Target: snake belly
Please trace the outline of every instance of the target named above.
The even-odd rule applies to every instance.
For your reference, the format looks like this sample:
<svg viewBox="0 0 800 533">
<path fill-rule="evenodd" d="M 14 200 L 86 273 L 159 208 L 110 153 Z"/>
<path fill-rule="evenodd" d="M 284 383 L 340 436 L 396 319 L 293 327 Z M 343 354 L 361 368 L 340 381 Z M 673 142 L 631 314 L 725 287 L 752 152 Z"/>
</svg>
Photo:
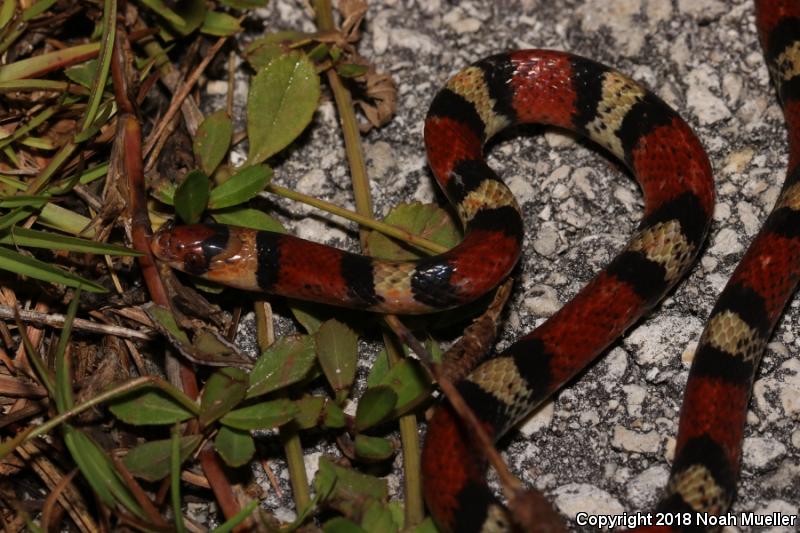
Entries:
<svg viewBox="0 0 800 533">
<path fill-rule="evenodd" d="M 509 274 L 519 258 L 522 238 L 521 212 L 510 191 L 484 161 L 484 142 L 503 129 L 519 123 L 539 123 L 567 129 L 598 143 L 629 167 L 644 193 L 644 211 L 640 224 L 625 248 L 571 301 L 545 323 L 475 370 L 457 386 L 490 434 L 496 438 L 588 364 L 665 295 L 691 266 L 708 232 L 714 201 L 713 177 L 706 153 L 687 124 L 655 95 L 619 72 L 584 58 L 559 51 L 527 50 L 490 56 L 457 73 L 435 97 L 425 122 L 425 146 L 432 171 L 466 229 L 463 241 L 447 253 L 417 261 L 386 261 L 354 254 L 286 235 L 221 225 L 194 225 L 163 228 L 152 241 L 154 255 L 177 269 L 227 285 L 335 305 L 389 313 L 423 313 L 455 307 L 475 299 L 492 289 Z M 485 462 L 475 451 L 448 406 L 439 406 L 429 426 L 422 458 L 426 502 L 442 531 L 501 531 L 510 527 L 504 509 L 496 503 L 484 480 Z"/>
</svg>

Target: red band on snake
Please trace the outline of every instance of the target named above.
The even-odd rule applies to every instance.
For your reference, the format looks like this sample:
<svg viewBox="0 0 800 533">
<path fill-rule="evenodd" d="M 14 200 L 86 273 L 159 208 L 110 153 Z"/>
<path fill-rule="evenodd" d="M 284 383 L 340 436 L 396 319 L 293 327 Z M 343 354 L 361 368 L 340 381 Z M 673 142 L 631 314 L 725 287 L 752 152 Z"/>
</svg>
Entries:
<svg viewBox="0 0 800 533">
<path fill-rule="evenodd" d="M 640 225 L 624 249 L 577 296 L 541 326 L 474 370 L 457 387 L 488 430 L 496 439 L 593 360 L 668 292 L 692 265 L 706 237 L 715 196 L 710 165 L 701 144 L 683 120 L 660 99 L 624 75 L 592 61 L 562 52 L 530 49 L 489 57 L 457 73 L 434 99 L 425 123 L 425 144 L 432 171 L 466 228 L 463 241 L 447 253 L 414 262 L 386 261 L 353 254 L 286 235 L 218 225 L 179 226 L 159 231 L 152 244 L 155 255 L 178 269 L 231 286 L 341 306 L 391 313 L 423 313 L 462 305 L 488 292 L 506 277 L 519 259 L 523 223 L 513 195 L 483 159 L 483 144 L 502 129 L 518 123 L 548 124 L 574 131 L 604 147 L 629 167 L 643 190 L 645 209 Z M 747 404 L 757 364 L 777 319 L 800 278 L 800 42 L 800 1 L 757 2 L 758 32 L 785 111 L 790 141 L 789 174 L 778 202 L 718 300 L 700 340 L 684 398 L 675 461 L 659 511 L 723 513 L 734 497 Z M 485 460 L 474 449 L 453 412 L 445 405 L 438 408 L 428 428 L 422 459 L 426 502 L 442 531 L 504 531 L 513 526 L 485 483 Z"/>
</svg>

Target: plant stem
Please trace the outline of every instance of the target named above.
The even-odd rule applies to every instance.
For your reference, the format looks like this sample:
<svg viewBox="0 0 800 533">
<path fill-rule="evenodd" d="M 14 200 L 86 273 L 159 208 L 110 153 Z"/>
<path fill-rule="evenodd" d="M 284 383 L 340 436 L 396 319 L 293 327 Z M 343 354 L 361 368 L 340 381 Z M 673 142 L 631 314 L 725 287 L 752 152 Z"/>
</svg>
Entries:
<svg viewBox="0 0 800 533">
<path fill-rule="evenodd" d="M 339 114 L 344 138 L 347 157 L 350 168 L 356 208 L 357 213 L 367 218 L 372 218 L 373 214 L 369 183 L 359 130 L 350 94 L 335 70 L 331 68 L 326 73 Z M 401 417 L 399 423 L 404 462 L 405 527 L 409 528 L 421 523 L 424 517 L 424 509 L 420 473 L 420 455 L 416 417 L 413 413 Z M 315 0 L 313 4 L 316 13 L 318 30 L 329 31 L 334 29 L 330 0 Z M 392 353 L 395 340 L 391 335 L 383 334 L 388 353 Z M 363 226 L 360 232 L 362 248 L 366 248 L 366 240 L 370 230 Z M 393 363 L 399 362 L 399 354 L 395 353 L 396 358 Z"/>
<path fill-rule="evenodd" d="M 311 501 L 308 485 L 308 479 L 305 471 L 305 467 L 302 444 L 300 438 L 299 433 L 295 430 L 288 428 L 281 428 L 280 435 L 286 457 L 287 464 L 290 475 L 290 482 L 292 489 L 293 498 L 297 509 L 298 514 L 304 511 Z"/>
<path fill-rule="evenodd" d="M 422 481 L 421 476 L 421 454 L 417 428 L 417 419 L 413 413 L 401 416 L 398 420 L 403 454 L 403 471 L 406 497 L 405 508 L 406 527 L 410 528 L 422 522 L 424 518 L 424 504 L 421 494 Z M 398 364 L 403 358 L 402 348 L 396 336 L 384 330 L 383 338 L 387 351 L 390 367 Z"/>
<path fill-rule="evenodd" d="M 326 75 L 333 94 L 339 115 L 345 143 L 346 154 L 350 170 L 356 208 L 357 212 L 368 217 L 372 217 L 372 201 L 370 195 L 369 180 L 362 148 L 357 120 L 354 112 L 350 93 L 344 85 L 335 69 L 327 69 Z M 321 31 L 335 30 L 330 0 L 315 0 L 313 4 L 316 15 L 317 28 Z M 360 230 L 362 246 L 366 243 L 366 238 L 369 233 L 369 229 L 364 228 Z"/>
<path fill-rule="evenodd" d="M 266 191 L 309 205 L 357 223 L 365 227 L 395 238 L 412 245 L 421 250 L 434 253 L 445 253 L 448 248 L 439 244 L 412 233 L 400 227 L 376 220 L 370 216 L 366 216 L 341 207 L 335 204 L 276 185 L 270 184 L 266 187 Z"/>
<path fill-rule="evenodd" d="M 285 454 L 288 468 L 293 497 L 298 515 L 302 513 L 311 502 L 308 479 L 306 473 L 302 445 L 298 431 L 292 424 L 281 426 L 279 431 Z M 268 348 L 274 341 L 274 335 L 270 326 L 272 320 L 268 302 L 258 300 L 255 305 L 257 332 L 257 339 L 259 347 L 262 352 Z"/>
</svg>

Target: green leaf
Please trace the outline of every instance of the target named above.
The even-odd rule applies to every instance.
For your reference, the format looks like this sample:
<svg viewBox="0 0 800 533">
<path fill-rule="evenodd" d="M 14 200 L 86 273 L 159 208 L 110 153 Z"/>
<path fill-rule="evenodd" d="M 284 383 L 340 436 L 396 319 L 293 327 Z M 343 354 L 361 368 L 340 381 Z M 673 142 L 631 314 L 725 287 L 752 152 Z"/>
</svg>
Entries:
<svg viewBox="0 0 800 533">
<path fill-rule="evenodd" d="M 127 469 L 135 476 L 152 482 L 161 480 L 169 474 L 170 470 L 172 439 L 165 439 L 146 442 L 131 449 L 127 455 L 123 458 L 123 462 Z M 180 437 L 180 459 L 183 463 L 191 456 L 203 440 L 203 436 L 198 434 Z"/>
<path fill-rule="evenodd" d="M 457 226 L 444 209 L 432 204 L 411 203 L 413 204 L 400 204 L 393 208 L 383 222 L 395 225 L 442 245 L 449 247 L 455 246 L 461 239 L 460 232 Z M 384 259 L 403 260 L 420 259 L 429 255 L 412 247 L 394 240 L 377 232 L 370 232 L 367 242 L 370 255 Z"/>
<path fill-rule="evenodd" d="M 38 349 L 34 346 L 29 337 L 25 332 L 24 325 L 20 319 L 16 317 L 22 343 L 25 349 L 25 352 L 39 379 L 46 389 L 49 396 L 55 399 L 59 393 L 56 388 L 55 376 L 41 356 Z M 15 447 L 6 450 L 9 454 Z"/>
<path fill-rule="evenodd" d="M 87 170 L 80 175 L 79 180 L 79 184 L 87 184 L 105 176 L 108 172 L 109 163 L 105 163 L 96 166 Z"/>
<path fill-rule="evenodd" d="M 150 194 L 159 201 L 167 205 L 174 205 L 174 197 L 177 188 L 175 184 L 162 178 L 155 183 L 150 189 Z"/>
<path fill-rule="evenodd" d="M 208 11 L 200 30 L 203 33 L 216 36 L 225 37 L 234 35 L 242 30 L 240 25 L 238 19 L 224 12 Z"/>
<path fill-rule="evenodd" d="M 340 428 L 345 426 L 346 422 L 345 414 L 339 406 L 329 398 L 318 396 L 306 396 L 294 402 L 297 409 L 294 419 L 299 429 L 309 429 L 317 426 L 321 424 L 326 427 L 331 428 Z"/>
<path fill-rule="evenodd" d="M 242 207 L 233 207 L 214 211 L 210 215 L 219 223 L 233 225 L 264 231 L 271 231 L 277 233 L 286 233 L 286 231 L 279 221 L 264 212 L 257 209 Z"/>
<path fill-rule="evenodd" d="M 250 360 L 240 353 L 236 347 L 218 334 L 208 330 L 201 330 L 196 332 L 191 342 L 186 334 L 178 324 L 170 309 L 159 306 L 149 302 L 141 307 L 152 321 L 155 328 L 161 333 L 185 356 L 193 360 L 197 359 L 214 366 L 226 366 L 250 364 Z"/>
<path fill-rule="evenodd" d="M 184 331 L 180 327 L 170 309 L 154 304 L 148 306 L 144 306 L 145 311 L 153 321 L 155 326 L 175 341 L 186 345 L 190 344 L 190 340 Z"/>
<path fill-rule="evenodd" d="M 0 182 L 13 188 L 19 191 L 23 191 L 28 188 L 24 182 L 10 176 L 7 176 L 0 174 Z M 0 93 L 4 87 L 10 84 L 23 83 L 26 81 L 34 81 L 32 80 L 23 80 L 15 82 L 0 82 Z"/>
<path fill-rule="evenodd" d="M 65 178 L 54 183 L 49 187 L 47 192 L 55 196 L 65 195 L 73 190 L 76 185 L 80 182 L 80 175 L 76 172 Z"/>
<path fill-rule="evenodd" d="M 0 81 L 9 81 L 28 78 L 33 78 L 51 71 L 53 65 L 65 65 L 82 60 L 98 51 L 100 46 L 99 41 L 75 46 L 41 54 L 0 66 Z"/>
<path fill-rule="evenodd" d="M 341 402 L 348 397 L 350 388 L 355 378 L 358 353 L 358 336 L 351 328 L 333 318 L 322 324 L 316 334 L 316 350 L 318 359 L 325 375 L 336 395 L 337 401 Z"/>
<path fill-rule="evenodd" d="M 44 12 L 55 4 L 57 0 L 38 0 L 29 7 L 23 11 L 22 18 L 23 21 L 28 21 L 38 16 Z"/>
<path fill-rule="evenodd" d="M 231 411 L 221 418 L 221 423 L 237 429 L 246 430 L 271 429 L 282 425 L 292 420 L 299 410 L 292 401 L 285 399 L 274 400 L 262 402 Z"/>
<path fill-rule="evenodd" d="M 8 196 L 0 198 L 0 208 L 12 208 L 29 206 L 38 209 L 42 207 L 52 199 L 48 196 L 40 195 L 16 195 L 14 196 Z"/>
<path fill-rule="evenodd" d="M 23 220 L 34 213 L 36 211 L 29 207 L 18 207 L 12 209 L 7 213 L 0 216 L 0 229 L 5 229 Z M 47 204 L 46 207 L 53 204 Z"/>
<path fill-rule="evenodd" d="M 254 366 L 250 376 L 250 387 L 246 396 L 250 398 L 271 392 L 302 380 L 310 371 L 316 359 L 314 338 L 310 336 L 284 336 L 279 339 L 262 354 Z"/>
<path fill-rule="evenodd" d="M 143 4 L 151 9 L 174 26 L 182 26 L 186 25 L 186 21 L 179 15 L 171 9 L 161 0 L 141 0 Z"/>
<path fill-rule="evenodd" d="M 355 419 L 355 428 L 358 433 L 381 422 L 387 418 L 394 408 L 397 402 L 397 394 L 389 387 L 385 385 L 380 385 L 373 388 L 367 389 L 359 401 L 357 408 Z"/>
<path fill-rule="evenodd" d="M 208 201 L 210 209 L 221 209 L 237 205 L 246 202 L 262 191 L 269 182 L 273 174 L 272 169 L 265 165 L 254 165 L 241 169 L 224 183 L 212 189 Z"/>
<path fill-rule="evenodd" d="M 328 458 L 324 456 L 319 460 L 319 468 L 313 483 L 316 493 L 322 496 L 323 502 L 328 506 L 339 511 L 346 516 L 351 517 L 362 514 L 360 508 L 363 502 L 370 498 L 383 502 L 388 499 L 388 486 L 385 480 L 358 472 L 349 468 L 339 466 L 335 464 Z"/>
<path fill-rule="evenodd" d="M 415 359 L 404 358 L 388 370 L 379 381 L 379 385 L 388 386 L 394 391 L 397 397 L 393 415 L 397 416 L 408 412 L 416 407 L 430 396 L 432 385 L 427 373 Z"/>
<path fill-rule="evenodd" d="M 336 70 L 339 75 L 345 78 L 353 78 L 364 75 L 368 70 L 368 66 L 356 64 L 343 63 L 335 65 Z"/>
<path fill-rule="evenodd" d="M 324 533 L 369 533 L 357 524 L 343 517 L 334 517 L 326 522 L 323 526 Z"/>
<path fill-rule="evenodd" d="M 90 227 L 91 221 L 90 219 L 72 211 L 51 202 L 45 205 L 40 212 L 37 223 L 71 234 L 90 238 L 95 236 L 94 229 Z"/>
<path fill-rule="evenodd" d="M 175 192 L 174 201 L 175 210 L 179 217 L 185 222 L 189 224 L 198 222 L 209 201 L 208 178 L 204 173 L 195 170 L 188 173 L 183 181 L 177 188 Z"/>
<path fill-rule="evenodd" d="M 172 9 L 168 8 L 162 0 L 143 0 L 144 3 L 150 7 L 165 19 L 175 31 L 182 35 L 188 35 L 200 27 L 205 19 L 207 8 L 204 0 L 184 0 L 175 3 L 171 2 Z"/>
<path fill-rule="evenodd" d="M 249 382 L 247 373 L 238 368 L 226 367 L 212 374 L 206 383 L 201 398 L 201 412 L 199 419 L 202 426 L 207 426 L 214 421 L 220 418 L 230 411 L 244 399 Z"/>
<path fill-rule="evenodd" d="M 64 74 L 72 81 L 87 88 L 91 88 L 97 71 L 98 59 L 91 59 L 91 60 L 72 66 L 64 70 Z"/>
<path fill-rule="evenodd" d="M 248 160 L 250 164 L 260 163 L 289 145 L 308 125 L 317 107 L 320 94 L 320 81 L 313 64 L 304 54 L 297 52 L 292 52 L 274 59 L 257 73 L 252 80 L 247 105 L 247 127 L 249 143 L 249 151 Z"/>
<path fill-rule="evenodd" d="M 200 165 L 201 170 L 210 176 L 224 159 L 229 149 L 233 133 L 233 125 L 225 110 L 219 110 L 207 116 L 200 125 L 193 141 L 193 151 Z"/>
<path fill-rule="evenodd" d="M 209 330 L 200 330 L 195 332 L 192 342 L 192 346 L 195 351 L 201 354 L 215 358 L 220 361 L 225 361 L 226 358 L 235 357 L 239 355 L 236 350 L 234 345 L 230 344 L 225 338 Z M 233 359 L 227 359 L 229 361 L 233 361 Z"/>
<path fill-rule="evenodd" d="M 363 515 L 361 521 L 361 526 L 367 531 L 378 531 L 388 533 L 397 533 L 403 525 L 396 523 L 389 505 L 384 504 L 375 500 L 370 500 L 365 504 Z"/>
<path fill-rule="evenodd" d="M 13 245 L 23 247 L 44 248 L 48 249 L 86 253 L 116 255 L 121 256 L 138 256 L 143 254 L 135 250 L 120 246 L 79 238 L 16 226 L 0 232 L 0 244 Z"/>
<path fill-rule="evenodd" d="M 307 53 L 309 59 L 314 62 L 319 62 L 324 61 L 327 57 L 329 53 L 329 49 L 326 43 L 320 43 Z"/>
<path fill-rule="evenodd" d="M 73 459 L 83 475 L 101 501 L 113 509 L 118 502 L 130 512 L 141 519 L 146 520 L 144 513 L 124 482 L 120 477 L 106 453 L 97 443 L 84 433 L 68 425 L 64 425 L 64 441 Z"/>
<path fill-rule="evenodd" d="M 106 123 L 112 111 L 111 106 L 106 104 L 101 111 L 101 106 L 104 96 L 104 92 L 109 76 L 117 26 L 117 2 L 113 0 L 103 0 L 103 14 L 101 26 L 101 39 L 97 67 L 91 86 L 88 103 L 81 119 L 81 129 L 72 142 L 81 143 L 94 136 L 98 132 L 101 125 Z"/>
<path fill-rule="evenodd" d="M 368 388 L 381 384 L 382 380 L 389 368 L 389 364 L 388 355 L 385 349 L 382 349 L 377 355 L 370 368 L 370 371 L 367 377 L 366 384 Z"/>
<path fill-rule="evenodd" d="M 8 149 L 8 146 L 17 141 L 33 146 L 37 144 L 46 144 L 48 149 L 53 147 L 53 141 L 33 136 L 39 126 L 46 123 L 50 118 L 64 107 L 72 104 L 78 100 L 73 97 L 63 98 L 61 105 L 54 105 L 44 108 L 28 118 L 14 129 L 13 133 L 0 133 L 0 147 L 15 164 L 18 164 L 14 152 Z M 0 82 L 5 85 L 15 82 Z M 26 190 L 28 187 L 24 187 L 20 190 Z"/>
<path fill-rule="evenodd" d="M 50 265 L 50 264 L 31 257 L 26 256 L 4 247 L 0 246 L 0 270 L 5 270 L 51 283 L 61 284 L 70 287 L 76 288 L 81 285 L 87 292 L 101 293 L 108 292 L 106 288 L 98 284 Z"/>
<path fill-rule="evenodd" d="M 382 506 L 383 508 L 388 510 L 392 515 L 392 519 L 397 528 L 401 530 L 405 529 L 405 507 L 403 502 L 396 500 L 392 501 L 389 501 L 388 504 Z M 369 508 L 365 512 L 369 512 Z"/>
<path fill-rule="evenodd" d="M 13 18 L 17 3 L 17 0 L 5 0 L 0 6 L 0 30 L 2 30 L 11 20 Z"/>
<path fill-rule="evenodd" d="M 181 506 L 180 485 L 181 457 L 180 424 L 175 424 L 172 429 L 170 464 L 170 487 L 171 499 L 175 529 L 176 533 L 185 533 L 185 528 Z"/>
<path fill-rule="evenodd" d="M 245 49 L 244 54 L 245 58 L 256 71 L 268 65 L 273 60 L 291 51 L 291 45 L 297 42 L 308 38 L 310 34 L 302 32 L 289 30 L 291 31 L 282 31 L 273 33 L 269 33 L 251 42 Z"/>
<path fill-rule="evenodd" d="M 330 307 L 313 302 L 309 302 L 297 300 L 289 300 L 289 307 L 296 320 L 301 324 L 306 331 L 310 334 L 316 333 L 326 317 L 331 315 Z"/>
<path fill-rule="evenodd" d="M 164 425 L 171 424 L 192 418 L 195 414 L 179 401 L 158 389 L 144 389 L 132 392 L 110 402 L 109 409 L 116 417 L 131 425 Z"/>
<path fill-rule="evenodd" d="M 74 398 L 72 388 L 72 376 L 71 372 L 70 361 L 66 354 L 67 345 L 71 332 L 74 319 L 77 312 L 81 291 L 80 286 L 75 292 L 69 305 L 65 320 L 64 326 L 59 336 L 59 340 L 55 352 L 55 378 L 56 392 L 55 399 L 58 412 L 63 413 L 74 406 Z"/>
<path fill-rule="evenodd" d="M 241 466 L 249 462 L 255 452 L 255 444 L 253 439 L 249 432 L 228 427 L 229 426 L 222 426 L 217 434 L 214 443 L 215 447 L 222 458 L 229 466 L 236 467 Z"/>
<path fill-rule="evenodd" d="M 357 434 L 355 438 L 355 453 L 358 458 L 370 462 L 378 462 L 383 461 L 391 457 L 395 452 L 395 448 L 390 440 L 380 437 L 374 437 L 361 434 Z"/>
</svg>

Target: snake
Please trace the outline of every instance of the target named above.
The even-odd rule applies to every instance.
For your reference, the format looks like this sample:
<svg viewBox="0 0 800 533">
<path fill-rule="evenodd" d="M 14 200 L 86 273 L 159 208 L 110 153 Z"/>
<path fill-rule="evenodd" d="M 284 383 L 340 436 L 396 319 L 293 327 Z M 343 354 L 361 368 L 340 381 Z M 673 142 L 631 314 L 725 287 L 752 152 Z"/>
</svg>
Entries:
<svg viewBox="0 0 800 533">
<path fill-rule="evenodd" d="M 489 139 L 513 125 L 535 123 L 568 130 L 595 143 L 626 165 L 643 191 L 643 216 L 628 243 L 576 296 L 542 324 L 478 366 L 455 385 L 488 434 L 496 440 L 594 360 L 678 284 L 697 259 L 710 228 L 715 199 L 713 173 L 703 145 L 684 120 L 655 94 L 620 72 L 589 59 L 561 51 L 536 49 L 507 52 L 485 58 L 457 72 L 433 98 L 424 125 L 424 140 L 430 169 L 464 227 L 463 241 L 445 253 L 413 261 L 386 260 L 352 253 L 285 234 L 217 224 L 166 225 L 151 239 L 154 256 L 178 270 L 229 286 L 379 313 L 420 314 L 460 307 L 492 290 L 513 271 L 522 251 L 523 217 L 513 194 L 486 161 L 483 148 Z M 694 355 L 682 404 L 675 454 L 666 488 L 656 508 L 661 514 L 702 513 L 719 516 L 730 507 L 735 495 L 747 409 L 755 373 L 769 337 L 800 278 L 800 0 L 756 0 L 756 16 L 760 42 L 785 115 L 789 139 L 788 173 L 777 202 L 724 288 L 710 314 Z M 442 402 L 429 420 L 421 459 L 425 501 L 440 530 L 471 533 L 515 530 L 513 518 L 486 484 L 487 462 L 452 409 Z M 655 525 L 638 531 L 697 531 L 692 522 Z"/>
</svg>

